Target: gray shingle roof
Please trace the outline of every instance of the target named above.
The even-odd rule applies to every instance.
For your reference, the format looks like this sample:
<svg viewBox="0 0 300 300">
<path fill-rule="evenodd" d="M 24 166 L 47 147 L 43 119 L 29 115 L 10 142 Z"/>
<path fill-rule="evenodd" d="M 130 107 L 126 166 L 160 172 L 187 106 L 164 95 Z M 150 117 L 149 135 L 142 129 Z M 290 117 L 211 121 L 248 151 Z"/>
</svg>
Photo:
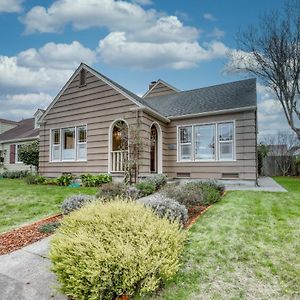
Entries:
<svg viewBox="0 0 300 300">
<path fill-rule="evenodd" d="M 167 117 L 193 114 L 232 109 L 256 106 L 256 79 L 247 79 L 244 80 L 228 83 L 202 88 L 180 92 L 163 96 L 147 98 L 145 99 L 146 105 L 157 111 Z"/>
<path fill-rule="evenodd" d="M 4 142 L 5 141 L 22 139 L 27 138 L 36 138 L 39 134 L 39 129 L 34 129 L 35 119 L 33 118 L 29 118 L 31 119 L 25 119 L 19 122 L 17 126 L 5 132 L 0 135 L 0 142 Z"/>
<path fill-rule="evenodd" d="M 137 101 L 143 105 L 152 109 L 165 117 L 177 116 L 223 110 L 256 106 L 256 78 L 237 81 L 213 86 L 190 90 L 167 95 L 148 98 L 141 98 L 135 94 L 99 72 L 88 66 L 88 67 Z"/>
</svg>

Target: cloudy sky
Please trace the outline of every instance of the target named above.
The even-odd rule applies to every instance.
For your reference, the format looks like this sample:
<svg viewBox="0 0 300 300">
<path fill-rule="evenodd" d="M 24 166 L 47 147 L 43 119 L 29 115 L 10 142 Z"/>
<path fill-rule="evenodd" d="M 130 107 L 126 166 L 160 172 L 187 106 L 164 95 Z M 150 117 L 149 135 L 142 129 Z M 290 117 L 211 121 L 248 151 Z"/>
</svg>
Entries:
<svg viewBox="0 0 300 300">
<path fill-rule="evenodd" d="M 254 0 L 250 1 L 232 0 L 182 0 L 174 1 L 142 0 L 123 1 L 103 0 L 0 0 L 0 117 L 15 120 L 31 117 L 37 108 L 46 108 L 82 60 L 140 96 L 145 92 L 149 83 L 160 78 L 182 90 L 197 88 L 242 79 L 241 75 L 232 75 L 224 72 L 224 67 L 228 61 L 227 52 L 236 49 L 235 37 L 239 28 L 244 29 L 249 25 L 257 22 L 264 11 L 281 7 L 283 0 Z M 260 134 L 267 134 L 287 127 L 280 107 L 270 92 L 263 86 L 258 83 L 258 113 Z"/>
</svg>

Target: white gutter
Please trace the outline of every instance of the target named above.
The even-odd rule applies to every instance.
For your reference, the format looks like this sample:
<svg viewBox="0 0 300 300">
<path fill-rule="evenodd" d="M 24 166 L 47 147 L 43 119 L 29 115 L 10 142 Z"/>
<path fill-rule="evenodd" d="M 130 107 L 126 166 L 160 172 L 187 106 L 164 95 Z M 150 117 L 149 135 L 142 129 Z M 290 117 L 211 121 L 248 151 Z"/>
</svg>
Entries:
<svg viewBox="0 0 300 300">
<path fill-rule="evenodd" d="M 256 110 L 258 108 L 255 106 L 251 106 L 247 107 L 231 109 L 221 110 L 216 111 L 212 111 L 200 113 L 183 115 L 175 116 L 169 116 L 168 119 L 173 120 L 179 119 L 183 119 L 197 117 L 213 115 L 222 114 L 232 113 L 246 111 Z"/>
</svg>

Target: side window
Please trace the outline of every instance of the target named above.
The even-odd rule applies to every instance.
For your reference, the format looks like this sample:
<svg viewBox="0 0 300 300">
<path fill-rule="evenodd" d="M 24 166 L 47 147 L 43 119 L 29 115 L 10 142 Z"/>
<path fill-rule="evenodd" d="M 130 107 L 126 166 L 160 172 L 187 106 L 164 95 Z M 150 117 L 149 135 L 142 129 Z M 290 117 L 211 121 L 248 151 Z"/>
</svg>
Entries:
<svg viewBox="0 0 300 300">
<path fill-rule="evenodd" d="M 183 127 L 180 127 L 179 130 L 179 159 L 180 161 L 191 160 L 192 158 L 192 126 L 187 126 Z"/>
</svg>

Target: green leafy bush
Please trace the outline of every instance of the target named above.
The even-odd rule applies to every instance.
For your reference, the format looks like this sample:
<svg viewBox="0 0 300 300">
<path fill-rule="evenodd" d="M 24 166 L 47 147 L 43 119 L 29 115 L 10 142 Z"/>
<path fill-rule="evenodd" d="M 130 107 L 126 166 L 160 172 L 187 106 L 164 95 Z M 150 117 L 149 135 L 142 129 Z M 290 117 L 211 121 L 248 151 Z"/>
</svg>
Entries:
<svg viewBox="0 0 300 300">
<path fill-rule="evenodd" d="M 144 180 L 136 184 L 136 187 L 140 192 L 142 196 L 147 196 L 154 193 L 156 191 L 156 187 L 154 182 L 151 180 Z"/>
<path fill-rule="evenodd" d="M 57 179 L 53 178 L 46 178 L 44 183 L 42 184 L 47 185 L 58 185 Z"/>
<path fill-rule="evenodd" d="M 154 212 L 156 214 L 161 217 L 166 217 L 170 220 L 173 221 L 177 221 L 182 225 L 186 224 L 188 220 L 188 212 L 185 206 L 180 204 L 176 201 L 172 199 L 168 198 L 161 194 L 154 194 L 143 198 L 138 200 L 138 201 L 146 206 L 150 207 Z"/>
<path fill-rule="evenodd" d="M 28 165 L 36 167 L 38 170 L 39 162 L 39 140 L 38 142 L 37 140 L 30 143 L 22 144 L 19 149 L 18 151 L 18 155 L 21 162 L 22 162 L 26 165 Z"/>
<path fill-rule="evenodd" d="M 155 185 L 156 190 L 158 190 L 164 186 L 167 182 L 167 177 L 165 175 L 161 174 L 157 174 L 155 175 L 154 175 L 146 179 L 146 181 L 152 181 Z"/>
<path fill-rule="evenodd" d="M 46 178 L 40 175 L 32 174 L 28 174 L 25 179 L 26 183 L 29 184 L 44 184 L 46 180 Z"/>
<path fill-rule="evenodd" d="M 177 222 L 171 222 L 165 218 L 160 218 L 143 205 L 135 202 L 128 202 L 121 200 L 106 202 L 93 202 L 64 218 L 51 243 L 50 257 L 53 265 L 52 269 L 61 285 L 61 291 L 75 299 L 104 300 L 112 300 L 121 295 L 127 295 L 132 296 L 137 293 L 141 295 L 153 291 L 164 281 L 169 279 L 175 275 L 179 268 L 181 255 L 183 250 L 187 232 L 180 230 Z"/>
<path fill-rule="evenodd" d="M 193 208 L 193 207 L 203 205 L 203 190 L 196 187 L 191 187 L 186 184 L 179 185 L 169 184 L 162 191 L 162 193 L 166 195 L 169 198 L 171 198 L 175 200 L 179 203 L 183 205 L 188 209 Z"/>
<path fill-rule="evenodd" d="M 71 184 L 75 177 L 73 174 L 69 173 L 68 174 L 64 174 L 57 178 L 56 180 L 58 185 L 63 186 L 69 186 Z"/>
<path fill-rule="evenodd" d="M 121 197 L 126 195 L 127 189 L 126 185 L 122 183 L 118 183 L 110 182 L 112 183 L 103 184 L 99 189 L 96 195 L 97 198 L 101 198 L 104 200 L 110 200 L 116 197 Z"/>
<path fill-rule="evenodd" d="M 65 199 L 62 204 L 61 207 L 63 214 L 66 215 L 70 213 L 75 210 L 77 210 L 88 203 L 89 203 L 96 198 L 89 195 L 74 195 Z"/>
<path fill-rule="evenodd" d="M 107 174 L 94 175 L 88 174 L 82 174 L 81 177 L 82 185 L 86 187 L 97 187 L 105 183 L 108 183 L 112 181 L 112 179 L 111 175 Z"/>
<path fill-rule="evenodd" d="M 60 222 L 52 222 L 50 223 L 41 225 L 38 230 L 43 233 L 51 234 L 55 232 L 56 229 L 60 226 Z"/>
<path fill-rule="evenodd" d="M 16 179 L 25 178 L 29 173 L 29 171 L 25 170 L 27 171 L 6 171 L 2 173 L 2 177 L 5 178 L 12 179 Z"/>
</svg>

